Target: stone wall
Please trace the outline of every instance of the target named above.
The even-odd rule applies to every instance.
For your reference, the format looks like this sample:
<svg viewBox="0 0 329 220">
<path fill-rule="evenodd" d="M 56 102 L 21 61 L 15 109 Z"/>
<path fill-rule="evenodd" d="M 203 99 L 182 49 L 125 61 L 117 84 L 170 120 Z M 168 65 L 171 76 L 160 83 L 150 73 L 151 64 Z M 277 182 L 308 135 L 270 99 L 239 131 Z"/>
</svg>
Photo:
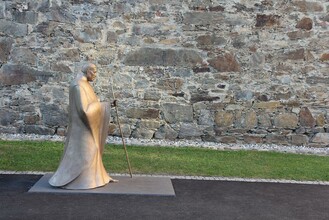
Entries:
<svg viewBox="0 0 329 220">
<path fill-rule="evenodd" d="M 0 133 L 28 133 L 64 135 L 67 124 L 68 83 L 88 59 L 98 66 L 99 76 L 95 84 L 96 90 L 102 100 L 112 99 L 111 85 L 112 81 L 115 95 L 119 101 L 120 119 L 126 137 L 166 139 L 191 139 L 229 143 L 271 143 L 289 145 L 325 146 L 329 144 L 328 114 L 329 52 L 329 1 L 267 0 L 179 0 L 24 0 L 3 0 L 0 4 Z M 118 130 L 114 122 L 110 127 L 110 135 L 118 135 Z M 117 121 L 113 110 L 112 121 Z"/>
</svg>

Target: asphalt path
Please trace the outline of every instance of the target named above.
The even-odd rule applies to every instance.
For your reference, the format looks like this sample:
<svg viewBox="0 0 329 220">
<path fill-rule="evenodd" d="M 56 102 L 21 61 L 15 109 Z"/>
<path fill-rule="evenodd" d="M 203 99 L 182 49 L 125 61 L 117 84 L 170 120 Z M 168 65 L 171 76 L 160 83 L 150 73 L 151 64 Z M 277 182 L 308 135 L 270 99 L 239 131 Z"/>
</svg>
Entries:
<svg viewBox="0 0 329 220">
<path fill-rule="evenodd" d="M 39 180 L 42 175 L 18 175 L 0 174 L 0 219 L 80 219 L 178 219 L 268 219 L 290 219 L 306 220 L 329 219 L 329 186 L 317 185 L 290 184 L 276 183 L 256 183 L 224 181 L 172 179 L 176 197 L 161 196 L 122 195 L 78 194 L 26 193 Z"/>
</svg>

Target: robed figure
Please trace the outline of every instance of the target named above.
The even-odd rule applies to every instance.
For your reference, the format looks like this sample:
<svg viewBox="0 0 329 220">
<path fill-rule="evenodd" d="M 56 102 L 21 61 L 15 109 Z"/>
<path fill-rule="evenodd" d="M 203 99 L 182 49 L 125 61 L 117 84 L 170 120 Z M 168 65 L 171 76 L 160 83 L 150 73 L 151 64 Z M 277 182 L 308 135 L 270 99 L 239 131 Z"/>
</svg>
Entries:
<svg viewBox="0 0 329 220">
<path fill-rule="evenodd" d="M 88 189 L 103 186 L 114 180 L 109 176 L 104 167 L 102 160 L 102 156 L 105 143 L 108 134 L 109 112 L 109 107 L 108 103 L 100 102 L 89 82 L 94 80 L 96 76 L 96 65 L 90 64 L 82 69 L 83 74 L 78 75 L 76 79 L 71 82 L 69 90 L 69 126 L 63 155 L 59 167 L 49 181 L 51 186 L 69 189 Z"/>
</svg>

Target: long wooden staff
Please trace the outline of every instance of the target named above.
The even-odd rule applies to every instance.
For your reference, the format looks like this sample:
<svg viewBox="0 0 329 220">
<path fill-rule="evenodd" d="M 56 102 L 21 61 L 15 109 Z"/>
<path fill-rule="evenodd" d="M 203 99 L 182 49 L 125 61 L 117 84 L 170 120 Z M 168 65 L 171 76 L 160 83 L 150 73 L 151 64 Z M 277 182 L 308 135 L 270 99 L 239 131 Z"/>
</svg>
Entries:
<svg viewBox="0 0 329 220">
<path fill-rule="evenodd" d="M 115 108 L 116 112 L 117 120 L 118 125 L 122 140 L 122 142 L 124 149 L 125 153 L 128 166 L 130 175 L 131 179 L 132 178 L 132 174 L 131 167 L 129 159 L 127 150 L 126 145 L 124 139 L 123 133 L 121 127 L 120 121 L 119 119 L 117 103 L 115 103 Z M 117 100 L 115 98 L 113 86 L 113 80 L 111 76 L 110 75 L 111 81 L 111 88 L 112 92 L 113 100 Z"/>
</svg>

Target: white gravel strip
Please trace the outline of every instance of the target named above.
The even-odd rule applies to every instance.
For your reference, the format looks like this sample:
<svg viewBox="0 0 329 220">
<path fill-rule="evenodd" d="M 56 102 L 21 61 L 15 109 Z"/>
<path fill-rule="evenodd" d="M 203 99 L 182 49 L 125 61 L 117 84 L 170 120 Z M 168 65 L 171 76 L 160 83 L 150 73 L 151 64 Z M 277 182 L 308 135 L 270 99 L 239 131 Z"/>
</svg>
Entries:
<svg viewBox="0 0 329 220">
<path fill-rule="evenodd" d="M 298 181 L 294 180 L 274 179 L 257 179 L 247 178 L 225 177 L 215 177 L 193 176 L 184 176 L 162 175 L 157 175 L 137 174 L 133 174 L 133 177 L 168 177 L 171 179 L 176 179 L 197 180 L 218 181 L 226 181 L 239 182 L 260 183 L 273 183 L 294 184 L 319 185 L 329 185 L 329 181 Z M 35 171 L 8 171 L 0 170 L 0 175 L 3 174 L 8 174 L 13 175 L 17 174 L 40 175 L 44 175 L 49 172 Z M 129 174 L 125 174 L 113 173 L 112 176 L 130 176 Z"/>
<path fill-rule="evenodd" d="M 300 154 L 311 154 L 316 155 L 329 156 L 329 147 L 317 148 L 313 147 L 301 146 L 287 146 L 271 144 L 238 144 L 240 143 L 232 144 L 227 144 L 211 142 L 206 142 L 190 140 L 185 140 L 173 141 L 152 139 L 152 140 L 139 139 L 129 138 L 124 138 L 127 145 L 143 146 L 176 147 L 194 147 L 207 148 L 221 150 L 247 150 L 270 151 Z M 48 135 L 24 134 L 0 134 L 0 140 L 37 140 L 60 141 L 64 141 L 65 137 L 61 136 L 53 135 L 54 136 Z M 112 144 L 122 144 L 122 141 L 120 137 L 109 136 L 107 139 L 107 143 Z"/>
</svg>

